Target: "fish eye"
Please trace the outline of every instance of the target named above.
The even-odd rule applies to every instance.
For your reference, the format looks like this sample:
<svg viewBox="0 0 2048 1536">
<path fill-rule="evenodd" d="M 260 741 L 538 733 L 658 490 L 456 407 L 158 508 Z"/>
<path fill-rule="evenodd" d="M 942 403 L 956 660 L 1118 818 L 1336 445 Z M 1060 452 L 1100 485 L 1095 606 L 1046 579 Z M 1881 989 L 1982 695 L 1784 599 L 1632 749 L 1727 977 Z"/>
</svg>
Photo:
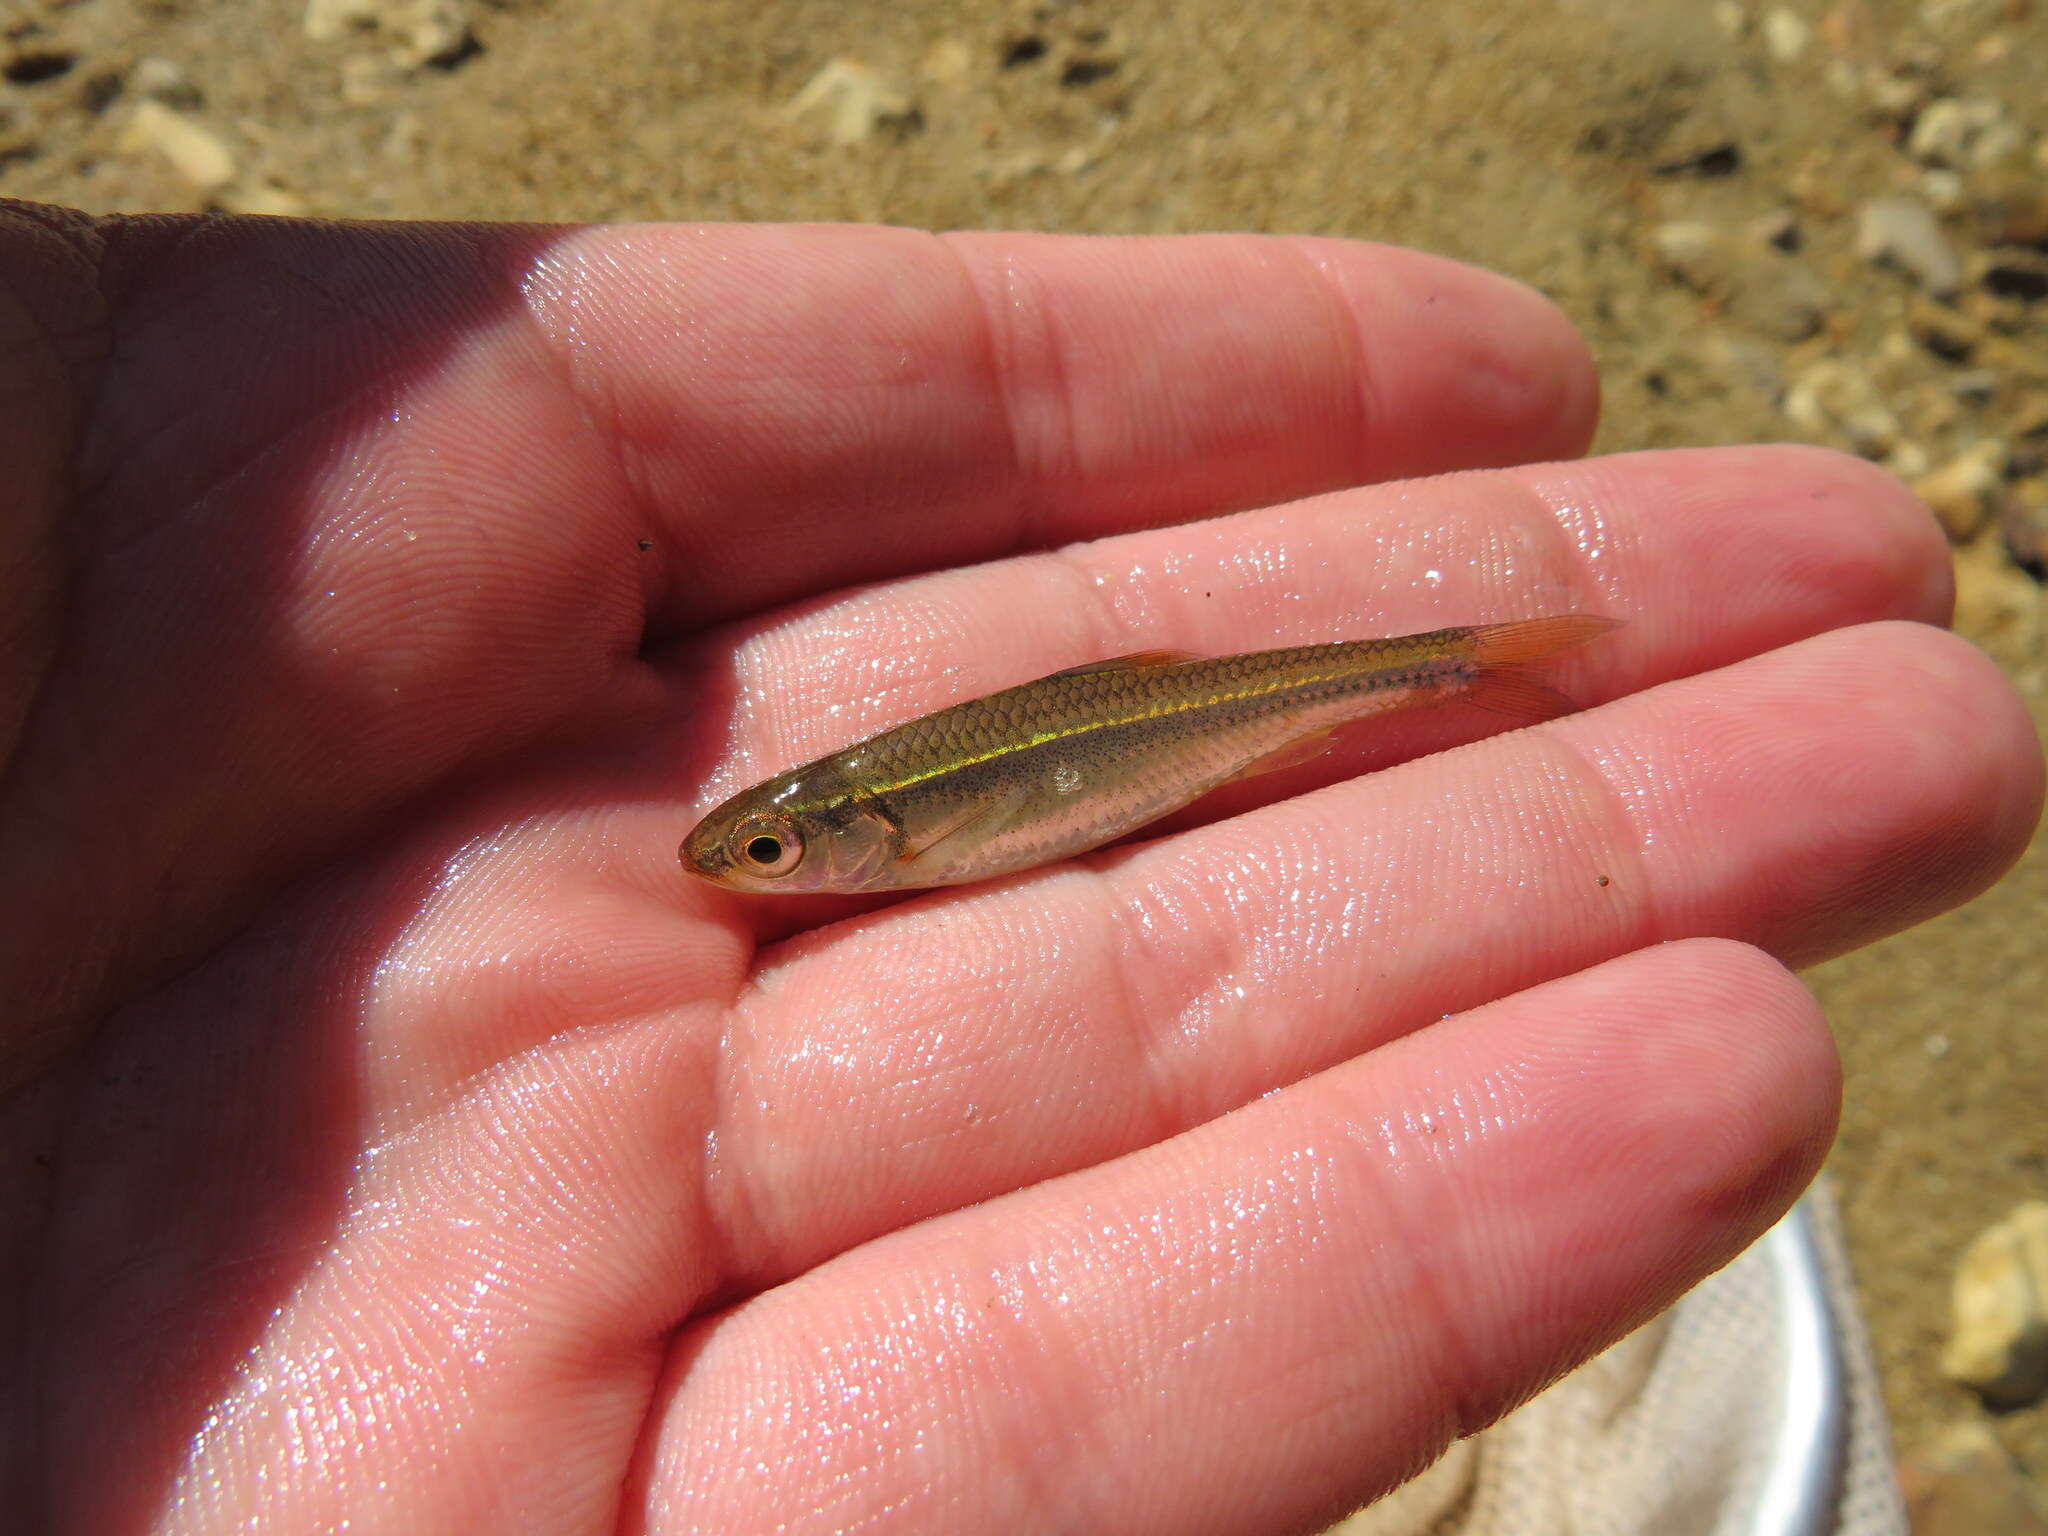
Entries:
<svg viewBox="0 0 2048 1536">
<path fill-rule="evenodd" d="M 795 827 L 783 821 L 765 818 L 752 818 L 736 827 L 729 840 L 729 847 L 738 866 L 754 876 L 772 878 L 788 874 L 797 867 L 804 855 L 803 839 Z"/>
</svg>

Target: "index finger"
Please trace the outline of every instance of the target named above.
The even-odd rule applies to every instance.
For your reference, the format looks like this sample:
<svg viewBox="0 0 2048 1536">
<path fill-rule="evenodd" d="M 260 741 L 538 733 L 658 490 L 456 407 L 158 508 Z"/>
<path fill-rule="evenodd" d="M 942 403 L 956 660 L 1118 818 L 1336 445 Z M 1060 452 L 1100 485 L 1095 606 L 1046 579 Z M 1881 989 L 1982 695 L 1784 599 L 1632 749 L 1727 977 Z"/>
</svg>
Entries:
<svg viewBox="0 0 2048 1536">
<path fill-rule="evenodd" d="M 661 226 L 577 233 L 551 251 L 528 295 L 588 415 L 613 442 L 624 479 L 662 526 L 670 580 L 655 623 L 683 629 L 824 589 L 1247 508 L 1366 481 L 1575 456 L 1591 438 L 1598 392 L 1586 347 L 1550 302 L 1518 283 L 1439 257 L 1356 241 L 1225 236 L 1114 239 L 1004 235 L 932 237 L 903 230 Z"/>
</svg>

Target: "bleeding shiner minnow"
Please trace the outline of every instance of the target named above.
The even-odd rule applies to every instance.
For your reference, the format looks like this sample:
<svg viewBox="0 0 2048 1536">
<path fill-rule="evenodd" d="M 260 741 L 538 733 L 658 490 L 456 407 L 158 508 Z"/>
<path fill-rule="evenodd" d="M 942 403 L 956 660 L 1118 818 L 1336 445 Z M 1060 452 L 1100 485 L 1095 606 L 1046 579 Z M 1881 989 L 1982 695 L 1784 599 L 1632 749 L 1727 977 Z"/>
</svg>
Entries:
<svg viewBox="0 0 2048 1536">
<path fill-rule="evenodd" d="M 1576 706 L 1532 676 L 1532 663 L 1600 636 L 1615 620 L 1574 614 L 1382 639 L 1325 644 L 1210 658 L 1156 650 L 1080 666 L 925 716 L 747 789 L 709 813 L 680 848 L 684 867 L 719 886 L 750 892 L 864 892 L 965 883 L 1065 858 L 1113 840 L 1198 798 L 1226 781 L 1301 762 L 1327 748 L 1334 728 L 1374 713 L 1459 700 L 1528 720 L 1551 718 Z"/>
</svg>

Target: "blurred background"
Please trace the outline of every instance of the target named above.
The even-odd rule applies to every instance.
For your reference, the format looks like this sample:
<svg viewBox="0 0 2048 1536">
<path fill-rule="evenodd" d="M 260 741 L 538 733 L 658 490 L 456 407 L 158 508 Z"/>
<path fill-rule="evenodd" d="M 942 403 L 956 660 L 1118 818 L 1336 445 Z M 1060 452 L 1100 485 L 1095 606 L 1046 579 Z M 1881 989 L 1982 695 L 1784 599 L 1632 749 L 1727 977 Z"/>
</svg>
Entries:
<svg viewBox="0 0 2048 1536">
<path fill-rule="evenodd" d="M 781 0 L 0 0 L 0 194 L 110 211 L 202 209 L 357 218 L 877 220 L 923 226 L 1122 232 L 1284 229 L 1418 244 L 1524 278 L 1555 298 L 1592 339 L 1608 392 L 1600 450 L 1790 438 L 1837 446 L 1887 464 L 1930 501 L 1955 546 L 1961 631 L 1993 654 L 2048 721 L 2043 588 L 2048 534 L 2048 0 L 1569 0 L 1506 6 L 1490 0 L 1175 0 Z M 1847 1113 L 1833 1168 L 1921 1532 L 2032 1531 L 2025 1504 L 2048 1479 L 2048 1408 L 1986 1404 L 1943 1371 L 1953 1277 L 1971 1243 L 2025 1202 L 2048 1200 L 2048 855 L 2038 846 L 2005 883 L 1961 912 L 1811 974 L 1847 1057 Z M 2036 1225 L 1979 1251 L 1979 1268 L 2038 1309 L 2048 1288 L 2048 1207 Z"/>
</svg>

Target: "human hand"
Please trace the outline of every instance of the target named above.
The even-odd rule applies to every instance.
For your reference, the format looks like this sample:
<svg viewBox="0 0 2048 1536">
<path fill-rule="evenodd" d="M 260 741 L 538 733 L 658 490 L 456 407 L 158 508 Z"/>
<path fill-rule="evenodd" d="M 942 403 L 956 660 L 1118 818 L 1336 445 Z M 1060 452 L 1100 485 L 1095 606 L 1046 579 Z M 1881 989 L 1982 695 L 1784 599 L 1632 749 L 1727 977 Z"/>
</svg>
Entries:
<svg viewBox="0 0 2048 1536">
<path fill-rule="evenodd" d="M 1666 1304 L 1768 1226 L 1814 1172 L 1834 1123 L 1836 1065 L 1813 1003 L 1783 968 L 1862 944 L 1966 898 L 2017 855 L 2038 810 L 2041 768 L 2029 724 L 1990 665 L 1946 634 L 1948 553 L 1920 507 L 1867 465 L 1792 447 L 1647 454 L 1418 483 L 1405 477 L 1576 454 L 1595 415 L 1591 365 L 1554 310 L 1523 290 L 1438 259 L 1344 242 L 930 237 L 880 230 L 373 228 L 181 218 L 110 225 L 17 205 L 0 210 L 0 457 L 13 492 L 0 534 L 1 994 L 10 999 L 9 1260 L 18 1329 L 4 1502 L 67 1530 L 1300 1530 L 1365 1499 Z M 1157 645 L 1221 652 L 1581 609 L 1630 623 L 1552 674 L 1593 709 L 1512 735 L 1462 709 L 1370 727 L 1303 768 L 1231 787 L 1149 840 L 990 884 L 900 901 L 740 898 L 683 876 L 675 845 L 699 811 L 757 777 L 932 708 L 1087 659 Z"/>
</svg>

